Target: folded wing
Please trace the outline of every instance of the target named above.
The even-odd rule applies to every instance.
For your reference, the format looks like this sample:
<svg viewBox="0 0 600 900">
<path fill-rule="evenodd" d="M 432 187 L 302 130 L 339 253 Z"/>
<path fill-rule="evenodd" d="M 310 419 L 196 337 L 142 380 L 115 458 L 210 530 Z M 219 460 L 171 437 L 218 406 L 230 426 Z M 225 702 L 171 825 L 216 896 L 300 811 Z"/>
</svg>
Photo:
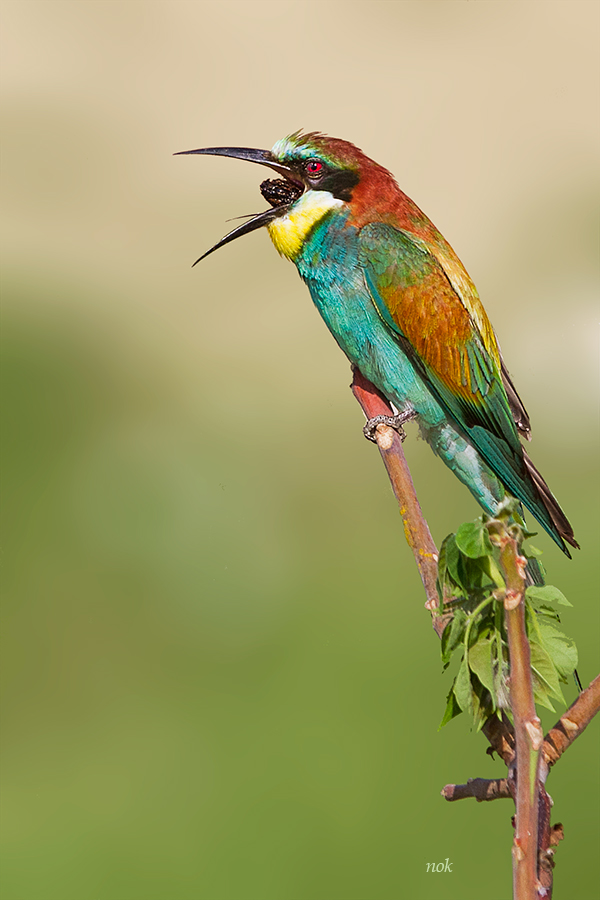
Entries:
<svg viewBox="0 0 600 900">
<path fill-rule="evenodd" d="M 566 553 L 565 540 L 577 547 L 570 525 L 541 477 L 524 454 L 518 432 L 528 435 L 529 419 L 502 361 L 492 328 L 475 293 L 465 303 L 441 263 L 422 242 L 401 230 L 383 223 L 370 223 L 362 228 L 359 235 L 360 261 L 372 300 L 381 318 L 401 345 L 442 407 L 512 494 L 522 501 Z M 476 302 L 477 317 L 471 313 Z"/>
</svg>

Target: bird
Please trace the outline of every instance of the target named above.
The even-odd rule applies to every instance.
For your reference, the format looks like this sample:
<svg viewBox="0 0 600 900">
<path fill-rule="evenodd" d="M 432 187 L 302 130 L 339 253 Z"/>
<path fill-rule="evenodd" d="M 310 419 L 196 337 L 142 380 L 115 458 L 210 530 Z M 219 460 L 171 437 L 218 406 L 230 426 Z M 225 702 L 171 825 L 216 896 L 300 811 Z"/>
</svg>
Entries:
<svg viewBox="0 0 600 900">
<path fill-rule="evenodd" d="M 498 342 L 476 288 L 454 250 L 420 208 L 400 188 L 392 173 L 349 142 L 317 132 L 296 131 L 266 150 L 237 147 L 213 147 L 184 151 L 174 155 L 209 155 L 236 158 L 268 167 L 282 177 L 264 180 L 260 191 L 271 206 L 228 233 L 193 264 L 234 240 L 265 226 L 278 253 L 294 263 L 331 335 L 350 361 L 389 401 L 397 414 L 393 424 L 402 432 L 402 423 L 414 418 L 431 449 L 467 487 L 487 514 L 494 517 L 508 496 L 516 498 L 529 511 L 568 557 L 568 545 L 579 547 L 569 521 L 520 441 L 531 437 L 530 420 L 503 359 Z"/>
</svg>

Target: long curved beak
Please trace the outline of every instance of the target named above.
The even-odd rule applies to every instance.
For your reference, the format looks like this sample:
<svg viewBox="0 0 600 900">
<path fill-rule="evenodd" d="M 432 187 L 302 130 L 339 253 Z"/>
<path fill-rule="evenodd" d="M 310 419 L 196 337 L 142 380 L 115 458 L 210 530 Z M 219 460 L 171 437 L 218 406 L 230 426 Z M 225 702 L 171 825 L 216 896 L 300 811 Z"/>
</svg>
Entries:
<svg viewBox="0 0 600 900">
<path fill-rule="evenodd" d="M 301 184 L 295 177 L 291 169 L 284 165 L 274 157 L 270 151 L 249 148 L 215 147 L 213 148 L 201 148 L 193 150 L 179 152 L 173 155 L 207 155 L 224 156 L 252 162 L 271 168 L 295 184 Z M 221 247 L 235 239 L 266 225 L 286 212 L 291 204 L 283 204 L 258 214 L 226 235 L 216 244 L 194 262 L 193 266 Z"/>
<path fill-rule="evenodd" d="M 204 148 L 187 151 L 181 151 L 173 155 L 207 155 L 224 156 L 239 159 L 256 163 L 273 169 L 291 180 L 295 180 L 292 172 L 290 168 L 284 165 L 272 155 L 270 151 L 247 148 L 223 147 L 217 147 L 213 148 Z"/>
<path fill-rule="evenodd" d="M 286 205 L 269 209 L 256 215 L 224 236 L 220 241 L 207 251 L 192 264 L 192 268 L 199 262 L 218 249 L 239 237 L 240 237 L 268 224 L 275 219 L 286 212 L 290 205 Z"/>
</svg>

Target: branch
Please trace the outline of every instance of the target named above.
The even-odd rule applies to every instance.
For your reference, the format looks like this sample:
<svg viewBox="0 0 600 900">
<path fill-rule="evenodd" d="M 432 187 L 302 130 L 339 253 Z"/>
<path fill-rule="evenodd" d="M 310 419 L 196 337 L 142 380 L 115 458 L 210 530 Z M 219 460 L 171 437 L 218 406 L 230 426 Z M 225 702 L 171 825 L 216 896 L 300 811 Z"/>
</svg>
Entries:
<svg viewBox="0 0 600 900">
<path fill-rule="evenodd" d="M 516 539 L 509 534 L 503 521 L 496 519 L 489 523 L 490 538 L 500 549 L 500 565 L 506 586 L 504 593 L 505 620 L 509 647 L 510 672 L 509 679 L 511 708 L 515 725 L 516 757 L 509 770 L 509 780 L 516 777 L 516 815 L 513 848 L 513 895 L 520 900 L 535 900 L 538 896 L 538 816 L 539 812 L 538 767 L 543 738 L 540 721 L 536 714 L 531 675 L 530 647 L 526 632 L 524 595 L 526 558 L 520 556 Z"/>
<path fill-rule="evenodd" d="M 600 676 L 599 674 L 579 696 L 548 733 L 545 737 L 542 749 L 543 760 L 545 765 L 548 769 L 553 766 L 573 742 L 585 729 L 592 719 L 600 710 Z"/>
<path fill-rule="evenodd" d="M 550 900 L 552 888 L 553 849 L 562 837 L 562 825 L 550 826 L 550 800 L 544 785 L 548 770 L 587 726 L 600 707 L 600 675 L 584 691 L 543 740 L 539 720 L 536 715 L 531 681 L 530 652 L 525 628 L 524 591 L 524 559 L 519 556 L 516 541 L 507 532 L 502 522 L 493 520 L 491 537 L 501 545 L 501 564 L 506 584 L 504 600 L 506 625 L 509 640 L 511 705 L 516 726 L 515 730 L 505 714 L 489 718 L 482 729 L 490 744 L 488 754 L 498 753 L 509 769 L 509 779 L 469 779 L 466 785 L 446 785 L 441 794 L 449 801 L 472 797 L 480 801 L 514 796 L 517 808 L 513 861 L 515 896 L 522 900 L 543 896 Z M 434 629 L 440 638 L 452 613 L 440 614 L 437 587 L 437 550 L 419 504 L 398 432 L 381 423 L 376 430 L 376 441 L 399 505 L 407 541 L 413 553 L 427 597 L 426 608 L 430 609 Z M 390 416 L 393 411 L 384 396 L 353 366 L 352 391 L 368 419 L 381 415 Z M 515 779 L 518 758 L 520 778 Z M 536 876 L 539 856 L 539 882 Z"/>
<path fill-rule="evenodd" d="M 451 614 L 438 614 L 439 600 L 436 585 L 438 552 L 420 506 L 398 432 L 388 426 L 378 425 L 376 431 L 377 443 L 395 495 L 399 504 L 407 541 L 413 553 L 423 584 L 427 598 L 426 607 L 431 611 L 433 627 L 440 639 Z M 353 380 L 351 388 L 367 419 L 380 415 L 392 415 L 393 411 L 387 400 L 378 390 L 357 368 L 353 367 Z M 489 753 L 496 751 L 509 766 L 514 756 L 514 732 L 510 722 L 504 714 L 501 723 L 495 715 L 484 725 L 483 730 L 490 743 Z"/>
<path fill-rule="evenodd" d="M 408 465 L 403 451 L 401 438 L 396 430 L 381 423 L 376 429 L 376 440 L 394 492 L 399 504 L 406 538 L 415 558 L 427 598 L 426 607 L 432 612 L 433 626 L 440 638 L 449 617 L 437 615 L 439 600 L 436 586 L 438 553 L 418 500 Z M 354 366 L 353 375 L 352 391 L 368 419 L 381 415 L 394 415 L 388 402 L 378 390 Z"/>
<path fill-rule="evenodd" d="M 501 721 L 495 716 L 491 716 L 485 723 L 482 730 L 491 745 L 486 752 L 493 757 L 495 751 L 503 760 L 509 768 L 514 760 L 516 751 L 515 746 L 515 736 L 513 727 L 510 721 L 503 711 Z"/>
<path fill-rule="evenodd" d="M 441 792 L 442 797 L 450 802 L 468 798 L 475 798 L 478 802 L 489 801 L 504 798 L 512 798 L 512 794 L 507 779 L 490 779 L 477 778 L 473 779 L 468 779 L 467 783 L 458 785 L 452 784 L 446 785 Z"/>
</svg>

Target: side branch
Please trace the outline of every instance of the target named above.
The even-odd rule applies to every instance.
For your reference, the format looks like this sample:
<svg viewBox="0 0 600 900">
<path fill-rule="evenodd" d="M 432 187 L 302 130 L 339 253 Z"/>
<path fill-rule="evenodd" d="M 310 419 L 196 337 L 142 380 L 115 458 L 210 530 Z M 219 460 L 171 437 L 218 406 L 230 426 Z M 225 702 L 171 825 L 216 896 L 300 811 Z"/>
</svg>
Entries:
<svg viewBox="0 0 600 900">
<path fill-rule="evenodd" d="M 477 778 L 468 780 L 466 784 L 450 784 L 445 786 L 441 792 L 442 797 L 450 802 L 468 798 L 474 798 L 479 802 L 490 801 L 503 798 L 512 798 L 512 794 L 507 779 L 492 779 Z"/>
<path fill-rule="evenodd" d="M 579 696 L 548 733 L 545 737 L 542 749 L 542 754 L 545 765 L 549 768 L 555 764 L 565 751 L 585 729 L 592 719 L 600 710 L 600 676 L 599 674 Z"/>
</svg>

